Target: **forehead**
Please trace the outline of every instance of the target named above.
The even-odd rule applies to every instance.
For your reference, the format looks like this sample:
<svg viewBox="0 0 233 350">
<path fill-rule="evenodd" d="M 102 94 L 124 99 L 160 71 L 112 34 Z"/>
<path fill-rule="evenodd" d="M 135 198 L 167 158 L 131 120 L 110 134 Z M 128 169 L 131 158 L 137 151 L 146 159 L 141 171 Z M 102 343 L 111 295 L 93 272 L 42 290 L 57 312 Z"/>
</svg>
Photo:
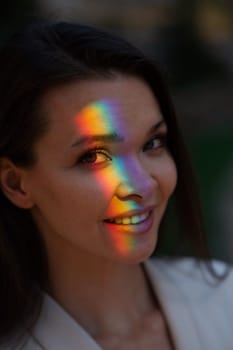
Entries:
<svg viewBox="0 0 233 350">
<path fill-rule="evenodd" d="M 107 132 L 110 128 L 137 129 L 139 131 L 148 124 L 150 126 L 163 118 L 157 101 L 150 88 L 142 81 L 136 78 L 119 76 L 113 79 L 90 80 L 79 82 L 73 82 L 53 89 L 44 96 L 42 103 L 42 107 L 49 120 L 50 128 L 54 131 L 63 130 L 64 135 L 70 131 L 70 136 L 73 137 L 74 130 L 74 126 L 76 126 L 75 132 L 76 134 L 85 129 L 87 133 L 90 128 L 92 132 Z"/>
</svg>

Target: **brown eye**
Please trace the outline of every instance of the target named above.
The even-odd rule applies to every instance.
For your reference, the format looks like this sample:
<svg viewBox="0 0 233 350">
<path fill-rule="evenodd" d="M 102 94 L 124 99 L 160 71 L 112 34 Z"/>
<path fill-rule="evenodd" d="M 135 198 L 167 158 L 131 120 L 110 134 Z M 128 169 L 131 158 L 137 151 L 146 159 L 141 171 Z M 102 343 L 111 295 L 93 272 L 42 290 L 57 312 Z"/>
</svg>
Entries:
<svg viewBox="0 0 233 350">
<path fill-rule="evenodd" d="M 89 165 L 93 165 L 93 166 L 97 165 L 101 165 L 111 160 L 111 158 L 108 153 L 104 150 L 92 150 L 94 151 L 90 151 L 85 154 L 80 158 L 79 163 Z"/>
<path fill-rule="evenodd" d="M 95 152 L 90 152 L 88 153 L 84 156 L 81 158 L 81 162 L 84 163 L 92 163 L 96 162 L 97 158 L 97 153 Z"/>
</svg>

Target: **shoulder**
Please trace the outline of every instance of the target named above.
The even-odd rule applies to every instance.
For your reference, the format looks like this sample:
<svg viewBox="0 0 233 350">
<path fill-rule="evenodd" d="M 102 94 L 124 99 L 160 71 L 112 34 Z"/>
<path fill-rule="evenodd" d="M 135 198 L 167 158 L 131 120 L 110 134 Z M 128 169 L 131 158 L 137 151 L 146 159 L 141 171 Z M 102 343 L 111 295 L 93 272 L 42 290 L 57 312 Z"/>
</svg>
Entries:
<svg viewBox="0 0 233 350">
<path fill-rule="evenodd" d="M 154 258 L 145 262 L 145 267 L 152 280 L 155 280 L 165 288 L 168 288 L 173 286 L 182 293 L 193 299 L 194 297 L 198 298 L 205 297 L 205 295 L 212 294 L 220 298 L 226 297 L 232 299 L 233 281 L 233 271 L 232 267 L 221 261 L 213 260 L 207 263 L 191 258 L 170 259 Z"/>
<path fill-rule="evenodd" d="M 16 342 L 13 341 L 5 345 L 0 346 L 0 350 L 42 350 L 44 349 L 43 345 L 38 342 L 32 335 L 29 336 L 16 345 Z"/>
<path fill-rule="evenodd" d="M 222 276 L 221 278 L 215 277 L 209 270 L 205 263 L 188 258 L 175 260 L 161 259 L 153 259 L 145 262 L 145 269 L 148 274 L 152 287 L 164 311 L 170 326 L 179 344 L 183 344 L 182 349 L 190 348 L 190 344 L 192 344 L 192 349 L 232 349 L 233 339 L 232 327 L 233 319 L 233 275 L 232 268 L 223 262 L 215 261 L 211 261 L 212 266 L 216 274 Z"/>
</svg>

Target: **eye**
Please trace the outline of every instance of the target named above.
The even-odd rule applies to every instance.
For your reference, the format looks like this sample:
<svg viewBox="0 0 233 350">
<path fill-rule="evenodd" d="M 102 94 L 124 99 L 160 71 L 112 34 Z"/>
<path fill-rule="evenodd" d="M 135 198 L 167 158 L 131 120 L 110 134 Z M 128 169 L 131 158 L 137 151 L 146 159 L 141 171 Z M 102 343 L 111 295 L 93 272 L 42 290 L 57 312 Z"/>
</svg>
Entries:
<svg viewBox="0 0 233 350">
<path fill-rule="evenodd" d="M 112 160 L 108 153 L 107 154 L 106 150 L 100 149 L 95 149 L 87 152 L 79 159 L 78 163 L 83 164 L 81 165 L 94 166 L 103 165 L 111 160 Z"/>
<path fill-rule="evenodd" d="M 157 150 L 161 148 L 163 148 L 167 146 L 167 136 L 165 135 L 156 135 L 158 136 L 154 137 L 146 143 L 143 149 L 144 153 L 146 151 L 154 150 Z"/>
</svg>

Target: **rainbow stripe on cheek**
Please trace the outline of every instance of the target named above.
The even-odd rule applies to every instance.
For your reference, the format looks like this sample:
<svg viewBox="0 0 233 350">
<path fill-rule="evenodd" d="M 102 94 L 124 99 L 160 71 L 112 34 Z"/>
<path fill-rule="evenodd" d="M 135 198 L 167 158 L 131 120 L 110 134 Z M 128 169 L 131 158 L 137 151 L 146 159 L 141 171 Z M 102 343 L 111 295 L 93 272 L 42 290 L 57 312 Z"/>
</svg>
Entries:
<svg viewBox="0 0 233 350">
<path fill-rule="evenodd" d="M 122 134 L 124 130 L 124 126 L 120 122 L 120 117 L 116 103 L 111 100 L 105 100 L 96 101 L 83 108 L 77 115 L 75 119 L 78 134 L 86 137 L 96 135 L 105 135 L 118 133 Z M 115 213 L 120 213 L 138 208 L 138 204 L 131 200 L 127 201 L 122 201 L 118 200 L 114 197 L 115 193 L 113 191 L 113 184 L 119 184 L 123 181 L 125 181 L 129 178 L 127 169 L 128 165 L 119 158 L 112 161 L 112 162 L 110 171 L 99 171 L 94 173 L 96 177 L 97 182 L 101 187 L 104 197 L 110 202 L 111 208 Z M 137 246 L 137 239 L 131 234 L 121 233 L 115 234 L 114 232 L 114 228 L 112 228 L 112 234 L 110 234 L 114 241 L 114 243 L 119 252 L 123 254 L 134 250 Z"/>
</svg>

